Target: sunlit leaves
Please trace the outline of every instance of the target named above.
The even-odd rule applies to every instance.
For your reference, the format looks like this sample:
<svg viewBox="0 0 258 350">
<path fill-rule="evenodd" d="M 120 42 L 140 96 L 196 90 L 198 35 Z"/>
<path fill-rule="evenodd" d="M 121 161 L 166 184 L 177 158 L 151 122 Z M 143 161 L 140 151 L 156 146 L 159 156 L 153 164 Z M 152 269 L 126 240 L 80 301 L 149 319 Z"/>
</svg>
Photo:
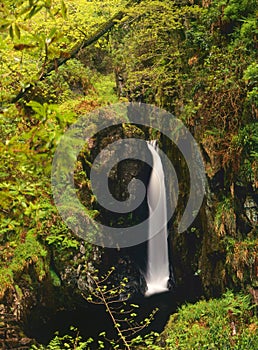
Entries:
<svg viewBox="0 0 258 350">
<path fill-rule="evenodd" d="M 20 91 L 26 89 L 27 84 L 34 84 L 45 74 L 50 66 L 54 66 L 55 60 L 62 58 L 68 57 L 75 44 L 79 42 L 84 38 L 91 35 L 102 24 L 109 19 L 122 8 L 126 2 L 122 0 L 118 2 L 113 0 L 105 1 L 82 2 L 77 0 L 65 1 L 58 0 L 56 1 L 23 1 L 14 3 L 13 1 L 5 1 L 3 9 L 4 13 L 3 17 L 0 21 L 0 36 L 5 42 L 7 48 L 1 52 L 0 74 L 6 74 L 6 78 L 1 82 L 6 86 L 6 91 L 2 99 L 7 101 Z"/>
<path fill-rule="evenodd" d="M 62 249 L 75 249 L 78 245 L 77 239 L 69 238 L 68 234 L 64 236 L 64 232 L 69 230 L 65 227 L 61 227 L 60 220 L 57 220 L 57 213 L 52 201 L 50 185 L 51 157 L 55 149 L 56 142 L 66 126 L 71 116 L 67 118 L 65 113 L 59 113 L 57 106 L 53 105 L 43 104 L 33 101 L 29 106 L 33 112 L 30 116 L 16 111 L 10 107 L 5 109 L 1 115 L 1 126 L 0 133 L 2 142 L 0 143 L 1 159 L 0 176 L 1 180 L 0 189 L 0 219 L 1 223 L 0 227 L 1 233 L 0 241 L 4 248 L 0 255 L 1 286 L 0 294 L 13 283 L 13 271 L 21 273 L 26 266 L 33 265 L 37 277 L 40 281 L 45 277 L 48 270 L 46 259 L 47 251 L 45 247 L 47 243 L 39 242 L 38 237 L 50 235 L 50 244 L 58 248 L 57 242 L 62 242 Z M 56 233 L 62 232 L 60 238 Z"/>
<path fill-rule="evenodd" d="M 178 312 L 171 316 L 166 328 L 161 337 L 166 343 L 165 349 L 194 349 L 199 347 L 203 349 L 244 349 L 246 348 L 255 350 L 257 346 L 257 317 L 253 316 L 252 312 L 252 308 L 249 295 L 235 295 L 229 291 L 219 299 L 212 299 L 208 301 L 200 301 L 195 304 L 183 305 Z"/>
</svg>

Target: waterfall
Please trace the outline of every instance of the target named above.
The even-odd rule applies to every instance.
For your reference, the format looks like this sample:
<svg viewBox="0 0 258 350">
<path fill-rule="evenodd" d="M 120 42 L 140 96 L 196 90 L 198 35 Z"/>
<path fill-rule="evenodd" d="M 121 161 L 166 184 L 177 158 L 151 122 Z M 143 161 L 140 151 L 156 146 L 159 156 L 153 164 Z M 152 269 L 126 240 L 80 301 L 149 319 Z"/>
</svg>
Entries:
<svg viewBox="0 0 258 350">
<path fill-rule="evenodd" d="M 147 289 L 145 296 L 168 291 L 168 284 L 170 275 L 169 266 L 168 246 L 167 235 L 167 217 L 166 194 L 163 166 L 158 151 L 157 140 L 148 142 L 148 147 L 152 155 L 153 162 L 153 166 L 147 191 L 147 199 L 149 211 L 149 237 L 151 237 L 148 241 L 148 253 L 147 266 L 145 278 L 146 278 Z M 162 229 L 158 233 L 152 237 L 153 234 L 157 232 L 156 227 L 161 227 L 164 225 Z"/>
</svg>

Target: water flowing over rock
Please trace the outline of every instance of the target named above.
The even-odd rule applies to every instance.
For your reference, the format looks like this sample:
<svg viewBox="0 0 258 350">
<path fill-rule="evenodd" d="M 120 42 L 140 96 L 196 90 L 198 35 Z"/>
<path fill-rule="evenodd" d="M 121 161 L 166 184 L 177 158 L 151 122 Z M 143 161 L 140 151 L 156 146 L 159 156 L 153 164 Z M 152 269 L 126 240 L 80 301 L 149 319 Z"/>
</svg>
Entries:
<svg viewBox="0 0 258 350">
<path fill-rule="evenodd" d="M 162 163 L 158 151 L 157 141 L 151 141 L 148 146 L 153 158 L 153 169 L 150 178 L 147 193 L 147 198 L 149 209 L 149 236 L 150 238 L 148 242 L 148 256 L 146 276 L 147 289 L 145 296 L 168 291 L 168 284 L 170 272 L 169 269 L 168 243 L 167 238 L 167 216 L 166 193 L 164 178 L 164 173 Z M 163 225 L 163 227 L 157 234 L 155 228 Z"/>
</svg>

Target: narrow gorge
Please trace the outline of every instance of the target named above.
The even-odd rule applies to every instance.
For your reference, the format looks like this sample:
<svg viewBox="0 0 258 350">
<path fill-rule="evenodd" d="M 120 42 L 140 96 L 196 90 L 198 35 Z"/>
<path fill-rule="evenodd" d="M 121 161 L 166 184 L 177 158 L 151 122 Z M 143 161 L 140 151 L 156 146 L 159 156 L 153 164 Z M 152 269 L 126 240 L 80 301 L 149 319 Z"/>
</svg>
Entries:
<svg viewBox="0 0 258 350">
<path fill-rule="evenodd" d="M 2 0 L 0 7 L 0 73 L 1 77 L 0 112 L 0 348 L 25 350 L 166 349 L 241 349 L 256 350 L 258 346 L 257 304 L 258 300 L 258 122 L 258 76 L 257 55 L 258 41 L 257 0 L 128 0 L 83 1 L 79 0 L 27 1 Z"/>
</svg>

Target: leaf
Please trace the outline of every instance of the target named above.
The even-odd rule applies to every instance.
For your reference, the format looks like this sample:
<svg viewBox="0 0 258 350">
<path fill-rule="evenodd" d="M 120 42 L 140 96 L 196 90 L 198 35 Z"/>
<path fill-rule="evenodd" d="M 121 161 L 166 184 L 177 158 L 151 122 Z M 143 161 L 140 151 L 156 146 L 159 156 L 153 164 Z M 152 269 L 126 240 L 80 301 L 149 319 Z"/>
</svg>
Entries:
<svg viewBox="0 0 258 350">
<path fill-rule="evenodd" d="M 14 28 L 16 36 L 20 39 L 20 34 L 21 34 L 19 26 L 15 23 Z"/>
<path fill-rule="evenodd" d="M 57 28 L 55 27 L 53 27 L 50 32 L 48 36 L 49 39 L 52 39 L 54 36 L 57 30 Z"/>
<path fill-rule="evenodd" d="M 0 178 L 2 177 L 6 177 L 9 176 L 9 173 L 1 172 L 0 174 Z"/>
<path fill-rule="evenodd" d="M 62 16 L 66 21 L 67 19 L 67 8 L 63 0 L 61 2 L 61 12 Z"/>
<path fill-rule="evenodd" d="M 14 34 L 12 25 L 10 25 L 9 30 L 9 34 L 12 40 L 14 38 Z"/>
<path fill-rule="evenodd" d="M 45 116 L 44 111 L 44 106 L 38 102 L 36 101 L 30 101 L 30 102 L 26 104 L 29 106 L 33 109 L 34 113 L 35 111 L 38 115 L 42 116 Z"/>
<path fill-rule="evenodd" d="M 135 308 L 139 308 L 139 305 L 135 304 L 130 304 L 131 306 Z"/>
<path fill-rule="evenodd" d="M 42 6 L 36 6 L 34 5 L 27 16 L 26 15 L 26 19 L 30 19 L 31 18 L 38 12 L 42 9 Z"/>
</svg>

